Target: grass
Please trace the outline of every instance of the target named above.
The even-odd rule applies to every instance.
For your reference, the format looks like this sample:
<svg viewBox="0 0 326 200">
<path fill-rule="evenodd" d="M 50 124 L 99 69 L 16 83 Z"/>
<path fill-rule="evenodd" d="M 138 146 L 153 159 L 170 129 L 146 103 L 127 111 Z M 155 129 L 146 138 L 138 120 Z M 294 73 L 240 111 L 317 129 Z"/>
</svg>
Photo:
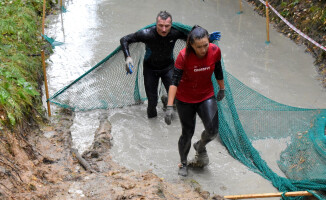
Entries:
<svg viewBox="0 0 326 200">
<path fill-rule="evenodd" d="M 41 39 L 41 32 L 43 0 L 0 0 L 0 88 L 0 129 L 6 128 L 12 128 L 23 121 L 24 118 L 32 117 L 37 113 L 43 112 L 40 94 L 40 85 L 43 76 L 41 59 L 40 54 L 41 49 L 45 47 L 46 43 Z M 46 4 L 47 12 L 54 5 L 51 1 Z"/>
</svg>

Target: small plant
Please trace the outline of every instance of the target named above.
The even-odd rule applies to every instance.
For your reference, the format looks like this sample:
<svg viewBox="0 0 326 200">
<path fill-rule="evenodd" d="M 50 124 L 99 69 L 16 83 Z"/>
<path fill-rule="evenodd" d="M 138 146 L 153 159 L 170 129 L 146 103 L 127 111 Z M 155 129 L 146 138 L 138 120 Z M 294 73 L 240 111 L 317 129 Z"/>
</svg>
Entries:
<svg viewBox="0 0 326 200">
<path fill-rule="evenodd" d="M 281 3 L 281 7 L 286 7 L 287 6 L 287 2 L 282 1 Z"/>
<path fill-rule="evenodd" d="M 296 6 L 300 1 L 301 0 L 296 0 L 294 1 L 290 4 L 288 4 L 292 7 Z"/>
</svg>

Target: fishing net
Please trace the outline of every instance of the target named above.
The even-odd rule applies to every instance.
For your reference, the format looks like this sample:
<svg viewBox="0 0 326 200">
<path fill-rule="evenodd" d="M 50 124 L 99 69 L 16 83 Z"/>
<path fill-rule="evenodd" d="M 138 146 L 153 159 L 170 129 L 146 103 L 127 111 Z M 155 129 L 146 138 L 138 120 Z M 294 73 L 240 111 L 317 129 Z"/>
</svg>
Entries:
<svg viewBox="0 0 326 200">
<path fill-rule="evenodd" d="M 268 180 L 281 192 L 308 190 L 319 199 L 326 199 L 326 143 L 325 129 L 326 123 L 326 109 L 308 109 L 293 107 L 281 104 L 270 99 L 249 88 L 226 71 L 222 60 L 224 72 L 226 91 L 225 97 L 222 101 L 218 102 L 220 126 L 219 130 L 221 139 L 231 155 L 251 169 Z M 129 46 L 134 65 L 132 75 L 126 75 L 124 56 L 120 46 L 104 59 L 84 74 L 52 96 L 49 101 L 62 107 L 77 111 L 83 111 L 95 109 L 109 109 L 131 105 L 139 104 L 145 101 L 146 97 L 143 82 L 143 60 L 145 53 L 145 46 L 141 43 L 134 43 Z M 267 143 L 272 140 L 285 143 L 286 147 L 274 162 L 278 168 L 272 170 L 262 156 L 260 151 L 255 148 L 253 144 L 262 141 Z M 192 27 L 178 23 L 173 23 L 173 27 L 187 34 Z M 174 59 L 180 50 L 185 47 L 185 41 L 177 40 L 174 50 Z M 218 90 L 218 85 L 212 75 L 216 95 Z M 162 86 L 159 95 L 165 92 Z M 295 200 L 302 197 L 290 197 Z M 152 24 L 143 28 L 146 28 L 156 25 Z M 217 41 L 213 42 L 218 45 Z"/>
</svg>

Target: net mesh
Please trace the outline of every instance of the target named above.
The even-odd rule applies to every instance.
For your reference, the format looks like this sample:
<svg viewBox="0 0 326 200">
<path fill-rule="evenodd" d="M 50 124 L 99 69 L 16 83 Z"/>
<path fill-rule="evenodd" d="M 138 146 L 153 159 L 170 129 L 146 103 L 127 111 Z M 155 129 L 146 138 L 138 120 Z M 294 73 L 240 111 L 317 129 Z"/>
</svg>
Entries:
<svg viewBox="0 0 326 200">
<path fill-rule="evenodd" d="M 225 98 L 218 103 L 220 128 L 219 129 L 221 139 L 231 155 L 251 169 L 271 182 L 280 192 L 308 190 L 319 199 L 326 199 L 326 138 L 325 134 L 326 118 L 326 109 L 307 109 L 288 106 L 274 101 L 249 88 L 226 71 L 222 60 L 226 90 Z M 142 69 L 145 47 L 143 43 L 133 43 L 129 47 L 135 66 L 131 75 L 126 75 L 124 56 L 120 46 L 104 59 L 80 77 L 53 95 L 49 101 L 62 107 L 77 111 L 84 111 L 96 109 L 109 109 L 142 103 L 146 98 L 143 82 Z M 276 162 L 287 178 L 274 172 L 262 158 L 259 152 L 253 146 L 253 141 L 268 139 L 271 138 L 279 140 L 287 139 L 287 146 Z M 179 51 L 185 47 L 185 41 L 177 40 L 174 50 L 174 58 L 176 58 Z M 186 33 L 190 31 L 191 27 L 178 23 L 173 23 L 173 27 Z M 218 85 L 212 75 L 215 91 L 217 95 Z M 303 199 L 303 197 L 289 197 L 293 199 Z M 165 92 L 161 86 L 160 93 Z M 148 28 L 154 24 L 143 27 Z M 217 41 L 213 42 L 218 45 Z"/>
</svg>

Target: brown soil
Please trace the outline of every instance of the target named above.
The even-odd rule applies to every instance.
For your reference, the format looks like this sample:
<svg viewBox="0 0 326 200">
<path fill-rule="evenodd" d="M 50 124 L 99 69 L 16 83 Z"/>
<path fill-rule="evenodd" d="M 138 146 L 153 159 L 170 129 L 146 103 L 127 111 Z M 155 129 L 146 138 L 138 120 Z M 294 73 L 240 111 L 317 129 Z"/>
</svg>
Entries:
<svg viewBox="0 0 326 200">
<path fill-rule="evenodd" d="M 202 191 L 200 185 L 195 181 L 187 181 L 180 179 L 179 183 L 170 183 L 157 176 L 150 171 L 142 173 L 127 169 L 112 161 L 110 151 L 112 137 L 110 133 L 111 127 L 106 115 L 102 117 L 100 125 L 95 134 L 95 138 L 91 148 L 81 156 L 72 148 L 71 135 L 69 129 L 72 124 L 74 115 L 67 111 L 59 115 L 48 125 L 37 129 L 29 134 L 29 138 L 25 138 L 21 134 L 13 135 L 11 134 L 1 135 L 6 140 L 1 140 L 0 151 L 0 199 L 51 199 L 55 200 L 70 199 L 117 199 L 213 199 L 224 199 L 218 195 L 212 196 L 206 191 Z"/>
</svg>

